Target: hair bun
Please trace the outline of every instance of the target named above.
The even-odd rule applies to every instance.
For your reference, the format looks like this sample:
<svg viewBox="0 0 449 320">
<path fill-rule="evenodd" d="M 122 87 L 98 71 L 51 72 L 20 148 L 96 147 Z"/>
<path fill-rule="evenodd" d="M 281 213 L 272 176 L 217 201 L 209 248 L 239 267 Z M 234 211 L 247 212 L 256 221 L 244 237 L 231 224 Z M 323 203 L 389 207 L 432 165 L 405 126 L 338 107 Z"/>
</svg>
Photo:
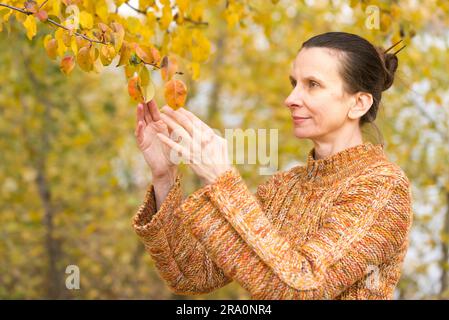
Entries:
<svg viewBox="0 0 449 320">
<path fill-rule="evenodd" d="M 398 67 L 398 59 L 396 55 L 397 54 L 385 53 L 383 55 L 383 59 L 385 66 L 385 79 L 382 91 L 388 90 L 386 89 L 390 88 L 393 83 L 394 79 L 394 75 Z"/>
</svg>

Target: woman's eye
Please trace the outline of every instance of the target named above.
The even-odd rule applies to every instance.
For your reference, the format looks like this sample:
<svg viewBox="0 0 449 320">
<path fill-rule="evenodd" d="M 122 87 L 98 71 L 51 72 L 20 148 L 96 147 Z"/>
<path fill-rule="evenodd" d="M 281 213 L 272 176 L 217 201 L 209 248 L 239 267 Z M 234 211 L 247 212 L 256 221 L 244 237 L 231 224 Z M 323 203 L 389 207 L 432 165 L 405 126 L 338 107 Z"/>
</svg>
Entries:
<svg viewBox="0 0 449 320">
<path fill-rule="evenodd" d="M 291 81 L 293 80 L 290 81 L 293 88 L 296 87 L 296 81 Z"/>
<path fill-rule="evenodd" d="M 318 87 L 320 86 L 318 82 L 311 80 L 309 81 L 309 85 L 311 88 Z"/>
</svg>

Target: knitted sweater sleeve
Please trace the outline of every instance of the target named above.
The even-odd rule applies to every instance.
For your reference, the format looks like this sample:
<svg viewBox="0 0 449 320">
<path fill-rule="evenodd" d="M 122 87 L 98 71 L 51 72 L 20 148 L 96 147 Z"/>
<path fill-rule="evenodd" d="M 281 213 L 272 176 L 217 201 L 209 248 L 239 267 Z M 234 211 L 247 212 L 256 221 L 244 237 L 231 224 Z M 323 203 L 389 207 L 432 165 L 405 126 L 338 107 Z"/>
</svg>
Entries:
<svg viewBox="0 0 449 320">
<path fill-rule="evenodd" d="M 154 261 L 159 274 L 167 283 L 171 291 L 177 294 L 193 295 L 210 292 L 229 283 L 233 280 L 226 277 L 223 272 L 211 259 L 201 244 L 182 224 L 175 211 L 179 209 L 183 196 L 180 182 L 182 175 L 178 174 L 175 182 L 157 212 L 156 208 L 155 193 L 152 183 L 147 189 L 144 202 L 132 220 L 132 226 Z M 212 204 L 208 203 L 204 205 L 213 210 Z M 185 201 L 195 201 L 190 195 Z"/>
<path fill-rule="evenodd" d="M 236 168 L 233 168 L 220 175 L 214 183 L 197 190 L 194 194 L 195 202 L 185 202 L 181 204 L 180 217 L 216 263 L 228 277 L 233 278 L 251 293 L 253 298 L 264 299 L 294 298 L 299 299 L 331 299 L 336 297 L 346 289 L 372 271 L 372 267 L 379 265 L 394 255 L 407 240 L 408 230 L 411 222 L 410 195 L 408 180 L 387 174 L 368 175 L 357 178 L 332 206 L 330 212 L 325 218 L 321 228 L 299 247 L 293 247 L 287 238 L 281 236 L 275 229 L 261 206 L 261 199 L 273 197 L 275 188 L 280 183 L 279 174 L 258 188 L 256 197 L 249 191 Z M 207 205 L 210 202 L 214 204 L 214 209 Z"/>
</svg>

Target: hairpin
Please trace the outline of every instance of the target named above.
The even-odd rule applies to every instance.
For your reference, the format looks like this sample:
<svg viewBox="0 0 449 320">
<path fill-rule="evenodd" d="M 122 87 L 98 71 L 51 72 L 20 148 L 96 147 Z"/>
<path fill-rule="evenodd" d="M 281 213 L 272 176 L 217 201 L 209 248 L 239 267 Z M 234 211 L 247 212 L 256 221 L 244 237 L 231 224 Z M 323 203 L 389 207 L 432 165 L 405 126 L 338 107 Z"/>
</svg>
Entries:
<svg viewBox="0 0 449 320">
<path fill-rule="evenodd" d="M 384 51 L 384 53 L 386 53 L 396 46 L 398 44 L 403 41 L 402 40 L 402 39 L 400 40 Z M 393 53 L 393 55 L 395 55 L 400 52 L 400 51 L 406 47 L 406 45 L 405 45 L 400 48 L 400 49 Z"/>
</svg>

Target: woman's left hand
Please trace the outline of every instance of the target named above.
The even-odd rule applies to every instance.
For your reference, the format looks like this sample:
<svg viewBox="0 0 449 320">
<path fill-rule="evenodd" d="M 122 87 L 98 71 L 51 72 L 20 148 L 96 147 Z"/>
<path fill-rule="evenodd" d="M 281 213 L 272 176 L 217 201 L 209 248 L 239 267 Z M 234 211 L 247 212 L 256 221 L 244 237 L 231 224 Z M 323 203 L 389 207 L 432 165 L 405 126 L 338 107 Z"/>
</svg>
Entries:
<svg viewBox="0 0 449 320">
<path fill-rule="evenodd" d="M 161 118 L 172 131 L 170 136 L 158 133 L 159 139 L 172 149 L 171 156 L 180 157 L 198 176 L 204 184 L 211 184 L 223 173 L 232 168 L 228 158 L 228 148 L 226 139 L 216 135 L 212 129 L 191 112 L 183 108 L 175 110 L 166 105 L 161 108 Z"/>
</svg>

